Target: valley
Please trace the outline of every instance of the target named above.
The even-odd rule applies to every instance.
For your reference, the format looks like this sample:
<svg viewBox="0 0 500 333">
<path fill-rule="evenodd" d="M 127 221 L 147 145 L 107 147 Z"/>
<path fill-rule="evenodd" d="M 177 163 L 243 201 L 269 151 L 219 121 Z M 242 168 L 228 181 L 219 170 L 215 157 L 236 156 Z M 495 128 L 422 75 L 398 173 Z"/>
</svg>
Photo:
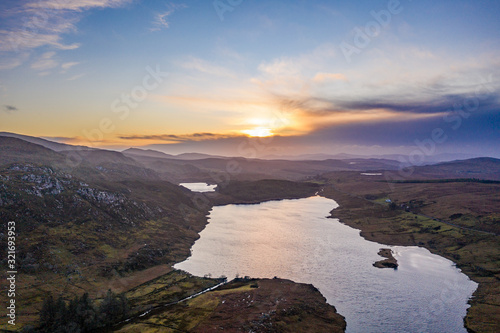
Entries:
<svg viewBox="0 0 500 333">
<path fill-rule="evenodd" d="M 304 198 L 317 194 L 337 201 L 340 207 L 330 213 L 344 223 L 360 230 L 364 238 L 390 245 L 418 245 L 453 261 L 461 270 L 479 284 L 464 322 L 470 332 L 498 332 L 500 297 L 499 186 L 500 161 L 495 159 L 478 159 L 418 167 L 410 178 L 396 179 L 397 162 L 385 160 L 268 161 L 211 157 L 199 160 L 184 160 L 109 151 L 46 147 L 17 138 L 0 136 L 0 219 L 5 230 L 8 221 L 15 221 L 18 228 L 18 328 L 36 324 L 43 300 L 47 295 L 62 296 L 68 300 L 87 291 L 94 300 L 101 300 L 109 289 L 127 296 L 131 304 L 131 317 L 155 308 L 151 314 L 119 328 L 123 332 L 164 331 L 167 327 L 207 331 L 210 324 L 231 327 L 254 325 L 257 320 L 262 325 L 286 323 L 282 330 L 293 332 L 307 331 L 306 322 L 315 322 L 316 327 L 341 331 L 346 327 L 334 307 L 327 305 L 322 295 L 311 287 L 282 280 L 238 280 L 181 304 L 159 308 L 221 283 L 218 277 L 197 278 L 172 269 L 173 265 L 188 258 L 192 246 L 207 223 L 207 216 L 212 207 L 240 203 L 257 203 L 272 200 Z M 233 322 L 221 314 L 227 313 L 225 299 L 235 299 L 240 294 L 260 302 L 259 311 L 277 311 L 265 318 L 242 318 L 245 308 L 236 308 Z M 205 182 L 218 185 L 215 192 L 196 193 L 175 185 L 182 182 Z M 297 295 L 283 308 L 274 308 L 269 292 L 276 289 L 278 299 L 292 290 Z M 453 179 L 483 179 L 491 182 L 457 181 Z M 3 329 L 10 330 L 4 316 L 0 321 Z M 67 156 L 79 156 L 77 164 Z M 362 171 L 382 176 L 366 176 Z M 4 234 L 0 240 L 3 247 L 6 241 Z"/>
</svg>

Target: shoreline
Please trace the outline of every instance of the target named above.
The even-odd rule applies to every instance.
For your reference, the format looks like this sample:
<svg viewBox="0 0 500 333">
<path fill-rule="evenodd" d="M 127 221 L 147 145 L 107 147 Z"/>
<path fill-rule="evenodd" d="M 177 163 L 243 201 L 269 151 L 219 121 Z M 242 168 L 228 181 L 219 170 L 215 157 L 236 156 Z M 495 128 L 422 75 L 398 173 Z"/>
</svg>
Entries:
<svg viewBox="0 0 500 333">
<path fill-rule="evenodd" d="M 337 218 L 343 223 L 360 231 L 360 235 L 367 240 L 392 246 L 420 246 L 455 263 L 458 268 L 474 282 L 478 283 L 478 287 L 468 302 L 470 306 L 464 319 L 464 326 L 469 333 L 480 332 L 500 332 L 500 285 L 498 274 L 481 269 L 482 262 L 471 262 L 454 253 L 450 248 L 456 247 L 456 240 L 450 237 L 432 233 L 421 233 L 409 232 L 401 228 L 399 219 L 403 214 L 398 211 L 389 211 L 383 206 L 360 197 L 336 189 L 331 186 L 325 186 L 320 194 L 325 197 L 336 201 L 340 206 L 330 212 L 332 218 Z M 475 238 L 468 237 L 471 247 L 477 247 L 474 252 L 474 259 L 483 259 L 486 266 L 487 260 L 479 254 L 475 256 L 475 252 L 481 252 L 482 248 L 489 248 L 488 244 L 497 242 L 498 236 L 490 235 L 483 235 L 475 237 L 479 240 L 474 242 Z M 461 230 L 465 237 L 475 231 Z"/>
<path fill-rule="evenodd" d="M 378 250 L 379 255 L 386 258 L 374 263 L 376 259 L 372 261 L 367 263 L 368 269 L 372 263 L 374 267 L 383 268 L 389 268 L 396 269 L 399 265 L 391 249 L 385 248 L 388 245 L 384 243 L 380 243 L 375 249 L 373 247 L 370 251 L 370 253 L 376 253 L 378 246 L 383 247 Z M 328 198 L 317 194 L 306 197 L 310 199 L 315 197 L 328 199 L 326 201 L 328 202 L 326 211 L 329 211 L 331 208 L 336 206 L 336 199 Z M 455 318 L 454 322 L 457 328 L 462 326 L 462 315 L 459 315 L 458 318 Z M 464 315 L 466 310 L 467 304 L 467 297 L 464 297 L 460 303 L 463 307 L 463 313 Z M 270 202 L 277 199 L 272 200 L 259 200 L 259 203 L 263 203 Z M 423 250 L 426 247 L 419 246 L 415 246 L 415 244 L 412 244 L 414 248 L 418 247 Z M 341 220 L 340 223 L 350 227 L 348 229 L 353 228 Z M 359 229 L 357 230 L 353 230 L 354 233 L 358 233 Z M 426 248 L 425 252 L 431 254 Z M 468 296 L 472 293 L 471 289 L 467 296 Z M 286 199 L 280 199 L 286 201 L 290 200 L 285 198 Z M 466 277 L 462 275 L 462 278 L 466 279 Z M 437 296 L 439 296 L 439 292 L 438 290 Z M 296 198 L 295 198 L 295 200 L 301 200 Z M 336 303 L 330 303 L 334 305 Z M 253 202 L 252 205 L 256 203 Z M 227 274 L 228 276 L 231 274 Z"/>
</svg>

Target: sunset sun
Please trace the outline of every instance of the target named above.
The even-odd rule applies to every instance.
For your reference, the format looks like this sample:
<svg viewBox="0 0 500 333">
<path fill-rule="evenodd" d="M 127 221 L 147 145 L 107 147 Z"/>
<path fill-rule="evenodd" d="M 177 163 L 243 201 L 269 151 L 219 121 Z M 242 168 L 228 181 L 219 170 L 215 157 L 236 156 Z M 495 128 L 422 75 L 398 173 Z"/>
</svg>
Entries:
<svg viewBox="0 0 500 333">
<path fill-rule="evenodd" d="M 271 129 L 262 127 L 257 127 L 257 128 L 246 130 L 244 130 L 241 132 L 251 137 L 269 137 L 274 135 L 274 134 Z"/>
</svg>

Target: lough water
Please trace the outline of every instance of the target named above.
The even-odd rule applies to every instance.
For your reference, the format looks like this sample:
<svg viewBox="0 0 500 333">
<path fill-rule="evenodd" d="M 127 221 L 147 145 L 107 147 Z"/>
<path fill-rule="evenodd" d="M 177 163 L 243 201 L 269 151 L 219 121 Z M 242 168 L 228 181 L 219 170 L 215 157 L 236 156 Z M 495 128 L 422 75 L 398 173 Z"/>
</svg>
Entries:
<svg viewBox="0 0 500 333">
<path fill-rule="evenodd" d="M 189 189 L 190 190 L 194 192 L 213 192 L 215 189 L 217 185 L 210 185 L 206 183 L 180 183 L 179 185 Z"/>
<path fill-rule="evenodd" d="M 268 278 L 276 276 L 299 282 L 310 283 L 318 288 L 330 304 L 334 305 L 339 313 L 346 317 L 348 332 L 467 332 L 463 326 L 463 318 L 468 307 L 467 301 L 478 285 L 457 269 L 452 262 L 418 247 L 391 247 L 400 265 L 398 270 L 374 268 L 371 263 L 383 259 L 376 254 L 380 248 L 389 246 L 367 241 L 359 236 L 359 231 L 341 223 L 336 219 L 326 218 L 331 210 L 338 206 L 335 201 L 317 196 L 305 199 L 272 201 L 254 205 L 230 205 L 213 208 L 209 217 L 209 223 L 192 248 L 192 256 L 175 267 L 199 276 L 210 274 L 215 277 L 224 275 L 232 279 L 235 275 Z"/>
</svg>

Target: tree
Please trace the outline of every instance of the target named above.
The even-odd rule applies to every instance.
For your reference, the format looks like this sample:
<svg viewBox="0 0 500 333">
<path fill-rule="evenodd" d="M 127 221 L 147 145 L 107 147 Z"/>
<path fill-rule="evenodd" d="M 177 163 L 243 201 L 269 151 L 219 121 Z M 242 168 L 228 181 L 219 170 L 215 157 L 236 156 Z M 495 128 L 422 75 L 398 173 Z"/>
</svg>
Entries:
<svg viewBox="0 0 500 333">
<path fill-rule="evenodd" d="M 68 310 L 65 302 L 62 297 L 61 295 L 57 300 L 55 304 L 55 312 L 54 325 L 58 325 L 65 324 L 68 320 Z"/>
<path fill-rule="evenodd" d="M 84 293 L 79 300 L 76 309 L 76 319 L 77 319 L 76 323 L 81 327 L 83 332 L 89 331 L 99 326 L 98 323 L 96 310 L 92 301 L 89 297 L 89 293 Z"/>
<path fill-rule="evenodd" d="M 117 296 L 109 289 L 103 301 L 97 308 L 87 292 L 80 297 L 75 296 L 67 305 L 61 296 L 55 302 L 51 295 L 44 300 L 40 315 L 38 332 L 57 333 L 83 333 L 90 332 L 97 328 L 110 326 L 124 319 L 129 310 L 128 301 L 124 295 Z M 36 330 L 28 331 L 26 332 L 33 332 Z"/>
<path fill-rule="evenodd" d="M 41 328 L 49 328 L 53 326 L 55 321 L 56 313 L 56 309 L 54 300 L 51 294 L 49 297 L 44 300 L 41 311 L 40 312 L 40 320 L 39 318 Z"/>
<path fill-rule="evenodd" d="M 128 302 L 124 295 L 117 296 L 109 289 L 105 297 L 98 310 L 101 324 L 104 326 L 109 326 L 124 319 L 128 311 Z"/>
</svg>

